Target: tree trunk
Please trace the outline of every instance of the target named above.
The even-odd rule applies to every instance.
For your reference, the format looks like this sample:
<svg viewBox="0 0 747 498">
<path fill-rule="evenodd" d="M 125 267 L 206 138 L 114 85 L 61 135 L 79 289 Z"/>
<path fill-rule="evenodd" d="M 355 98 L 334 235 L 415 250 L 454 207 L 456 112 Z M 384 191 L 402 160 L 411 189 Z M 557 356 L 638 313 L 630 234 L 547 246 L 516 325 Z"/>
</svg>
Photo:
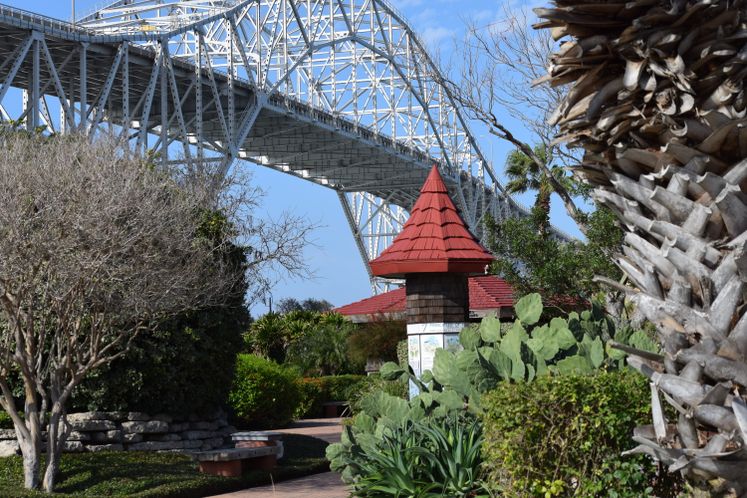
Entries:
<svg viewBox="0 0 747 498">
<path fill-rule="evenodd" d="M 30 489 L 38 489 L 40 485 L 39 477 L 40 473 L 40 445 L 36 445 L 32 441 L 19 439 L 19 443 L 22 454 L 23 463 L 24 483 L 25 488 Z"/>
<path fill-rule="evenodd" d="M 540 185 L 535 202 L 534 207 L 536 211 L 534 214 L 537 224 L 537 231 L 542 236 L 546 235 L 550 226 L 550 214 L 551 202 L 552 188 L 547 180 L 543 180 Z"/>
<path fill-rule="evenodd" d="M 53 409 L 50 415 L 48 427 L 47 450 L 47 460 L 43 483 L 44 491 L 51 493 L 54 491 L 55 480 L 59 469 L 59 461 L 62 450 L 64 446 L 66 437 L 65 431 L 61 431 L 60 427 L 62 420 L 62 412 L 58 403 Z"/>
<path fill-rule="evenodd" d="M 658 406 L 660 395 L 673 406 L 679 417 L 669 422 L 661 409 L 654 410 L 653 425 L 636 429 L 635 441 L 640 445 L 631 452 L 647 454 L 696 481 L 719 480 L 740 496 L 747 492 L 747 321 L 745 292 L 747 280 L 747 147 L 747 95 L 743 84 L 747 74 L 747 61 L 742 23 L 747 15 L 747 0 L 705 2 L 696 0 L 620 1 L 555 0 L 557 8 L 535 9 L 545 21 L 536 27 L 549 28 L 557 39 L 571 37 L 552 59 L 549 79 L 552 85 L 574 84 L 554 115 L 562 140 L 586 150 L 578 173 L 594 186 L 597 199 L 614 211 L 629 232 L 618 263 L 630 278 L 627 292 L 640 311 L 657 326 L 664 354 L 661 360 L 632 356 L 629 362 L 652 380 L 652 405 Z"/>
</svg>

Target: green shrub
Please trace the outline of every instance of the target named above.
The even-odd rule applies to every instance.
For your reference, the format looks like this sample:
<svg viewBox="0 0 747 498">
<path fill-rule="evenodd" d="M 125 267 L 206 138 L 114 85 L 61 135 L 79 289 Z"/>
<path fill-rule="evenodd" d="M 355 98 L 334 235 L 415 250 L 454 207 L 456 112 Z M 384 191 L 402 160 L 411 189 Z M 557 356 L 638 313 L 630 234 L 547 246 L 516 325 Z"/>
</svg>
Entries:
<svg viewBox="0 0 747 498">
<path fill-rule="evenodd" d="M 348 338 L 356 326 L 337 313 L 326 313 L 315 317 L 314 321 L 305 325 L 287 348 L 285 363 L 293 365 L 298 368 L 303 375 L 316 376 L 327 376 L 358 372 L 363 371 L 363 363 L 356 363 L 348 358 L 347 344 Z"/>
<path fill-rule="evenodd" d="M 645 457 L 620 457 L 621 452 L 635 445 L 631 439 L 633 428 L 650 420 L 649 390 L 645 378 L 631 371 L 623 370 L 614 372 L 601 372 L 591 375 L 540 376 L 531 383 L 520 382 L 515 384 L 503 383 L 482 399 L 485 440 L 483 452 L 492 483 L 506 496 L 608 496 L 613 497 L 676 496 L 681 486 L 679 479 L 659 470 Z"/>
<path fill-rule="evenodd" d="M 241 346 L 241 333 L 246 325 L 248 315 L 243 307 L 213 309 L 197 312 L 170 321 L 152 333 L 144 334 L 136 338 L 128 355 L 92 373 L 76 391 L 72 411 L 140 411 L 149 413 L 194 414 L 209 414 L 224 406 L 233 376 L 235 353 Z"/>
<path fill-rule="evenodd" d="M 406 339 L 406 325 L 404 321 L 393 321 L 377 320 L 362 325 L 354 332 L 350 336 L 348 340 L 348 354 L 353 362 L 364 364 L 369 360 L 397 361 L 397 346 L 399 342 Z"/>
<path fill-rule="evenodd" d="M 249 428 L 275 428 L 285 426 L 291 421 L 301 402 L 300 378 L 292 371 L 271 361 L 256 356 L 245 354 L 240 354 L 237 359 L 235 375 L 233 385 L 229 394 L 229 402 L 238 425 Z"/>
<path fill-rule="evenodd" d="M 7 412 L 0 410 L 0 429 L 13 429 L 14 427 L 12 420 L 10 416 Z M 19 413 L 20 416 L 23 417 L 23 413 Z"/>
<path fill-rule="evenodd" d="M 310 418 L 322 416 L 323 411 L 323 403 L 331 401 L 351 401 L 357 397 L 358 393 L 367 391 L 372 381 L 370 377 L 359 375 L 337 375 L 339 376 L 313 377 L 305 378 L 300 382 L 301 402 L 294 418 Z"/>
<path fill-rule="evenodd" d="M 241 348 L 242 334 L 249 326 L 251 318 L 244 301 L 248 283 L 242 280 L 228 294 L 224 305 L 183 314 L 159 324 L 155 331 L 141 334 L 134 339 L 127 355 L 92 372 L 75 391 L 69 411 L 139 411 L 152 414 L 167 413 L 174 415 L 211 415 L 219 408 L 224 407 L 233 377 L 236 352 Z M 244 247 L 230 246 L 223 251 L 227 264 L 246 265 Z M 204 236 L 209 238 L 212 231 L 221 230 L 226 219 L 208 214 L 200 229 Z"/>
</svg>

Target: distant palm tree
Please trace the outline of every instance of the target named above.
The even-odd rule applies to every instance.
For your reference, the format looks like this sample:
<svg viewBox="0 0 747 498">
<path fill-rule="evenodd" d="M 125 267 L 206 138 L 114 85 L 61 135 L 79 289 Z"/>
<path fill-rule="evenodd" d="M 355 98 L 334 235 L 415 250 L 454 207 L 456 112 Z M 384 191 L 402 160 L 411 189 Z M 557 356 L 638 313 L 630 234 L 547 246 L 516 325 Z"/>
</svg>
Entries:
<svg viewBox="0 0 747 498">
<path fill-rule="evenodd" d="M 557 181 L 568 191 L 573 190 L 573 181 L 566 173 L 565 169 L 558 165 L 551 165 L 552 158 L 548 153 L 548 149 L 543 145 L 536 145 L 534 149 L 534 155 L 550 168 L 545 169 L 534 160 L 519 149 L 512 151 L 508 157 L 505 172 L 509 179 L 506 188 L 510 193 L 520 194 L 536 190 L 537 194 L 534 206 L 539 221 L 538 232 L 545 234 L 549 227 L 549 220 L 551 196 L 556 190 L 547 173 L 548 169 Z"/>
</svg>

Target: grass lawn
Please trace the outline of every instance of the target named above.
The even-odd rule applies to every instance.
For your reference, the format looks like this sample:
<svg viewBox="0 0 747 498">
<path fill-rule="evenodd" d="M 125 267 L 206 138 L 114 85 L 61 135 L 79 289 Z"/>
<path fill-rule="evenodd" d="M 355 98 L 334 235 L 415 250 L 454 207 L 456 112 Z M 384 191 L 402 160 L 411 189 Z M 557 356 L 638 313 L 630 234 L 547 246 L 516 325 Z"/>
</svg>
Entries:
<svg viewBox="0 0 747 498">
<path fill-rule="evenodd" d="M 300 435 L 283 435 L 285 455 L 273 472 L 254 471 L 239 478 L 228 478 L 199 474 L 195 461 L 186 456 L 174 453 L 132 452 L 112 452 L 69 454 L 63 455 L 55 498 L 122 496 L 144 498 L 198 498 L 325 471 L 330 467 L 324 455 L 327 443 L 318 439 Z M 23 487 L 22 461 L 20 456 L 0 458 L 0 497 L 37 497 L 50 496 L 43 493 L 26 491 Z"/>
</svg>

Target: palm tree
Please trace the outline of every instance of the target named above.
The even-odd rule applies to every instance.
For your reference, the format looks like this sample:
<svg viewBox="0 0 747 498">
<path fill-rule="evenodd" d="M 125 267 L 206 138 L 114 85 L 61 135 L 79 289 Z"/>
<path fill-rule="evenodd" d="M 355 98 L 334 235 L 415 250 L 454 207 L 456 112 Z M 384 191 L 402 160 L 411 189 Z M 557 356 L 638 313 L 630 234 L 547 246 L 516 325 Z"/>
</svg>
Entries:
<svg viewBox="0 0 747 498">
<path fill-rule="evenodd" d="M 543 145 L 538 145 L 533 148 L 534 156 L 540 160 L 540 164 L 519 149 L 512 151 L 508 156 L 505 172 L 509 179 L 506 185 L 506 191 L 515 194 L 522 194 L 531 190 L 537 192 L 534 206 L 535 216 L 539 221 L 537 229 L 540 234 L 546 234 L 549 227 L 549 220 L 551 196 L 556 190 L 556 185 L 561 185 L 565 191 L 571 191 L 573 187 L 573 182 L 567 175 L 563 167 L 552 164 L 552 157 L 548 152 L 548 148 Z M 555 183 L 550 180 L 549 173 L 556 179 Z"/>
<path fill-rule="evenodd" d="M 696 480 L 715 482 L 742 497 L 747 491 L 747 319 L 745 295 L 747 276 L 747 143 L 745 78 L 747 73 L 743 32 L 747 8 L 746 0 L 634 0 L 626 3 L 615 0 L 555 0 L 556 8 L 535 10 L 545 21 L 537 27 L 551 29 L 554 37 L 565 41 L 551 61 L 548 79 L 554 85 L 573 84 L 553 116 L 564 140 L 585 150 L 579 173 L 595 188 L 594 197 L 614 211 L 627 229 L 623 253 L 616 260 L 629 277 L 629 286 L 608 283 L 622 289 L 657 328 L 663 355 L 639 353 L 630 357 L 630 363 L 651 379 L 653 425 L 637 428 L 633 453 L 645 453 Z M 662 398 L 673 407 L 671 421 L 662 407 Z"/>
</svg>

